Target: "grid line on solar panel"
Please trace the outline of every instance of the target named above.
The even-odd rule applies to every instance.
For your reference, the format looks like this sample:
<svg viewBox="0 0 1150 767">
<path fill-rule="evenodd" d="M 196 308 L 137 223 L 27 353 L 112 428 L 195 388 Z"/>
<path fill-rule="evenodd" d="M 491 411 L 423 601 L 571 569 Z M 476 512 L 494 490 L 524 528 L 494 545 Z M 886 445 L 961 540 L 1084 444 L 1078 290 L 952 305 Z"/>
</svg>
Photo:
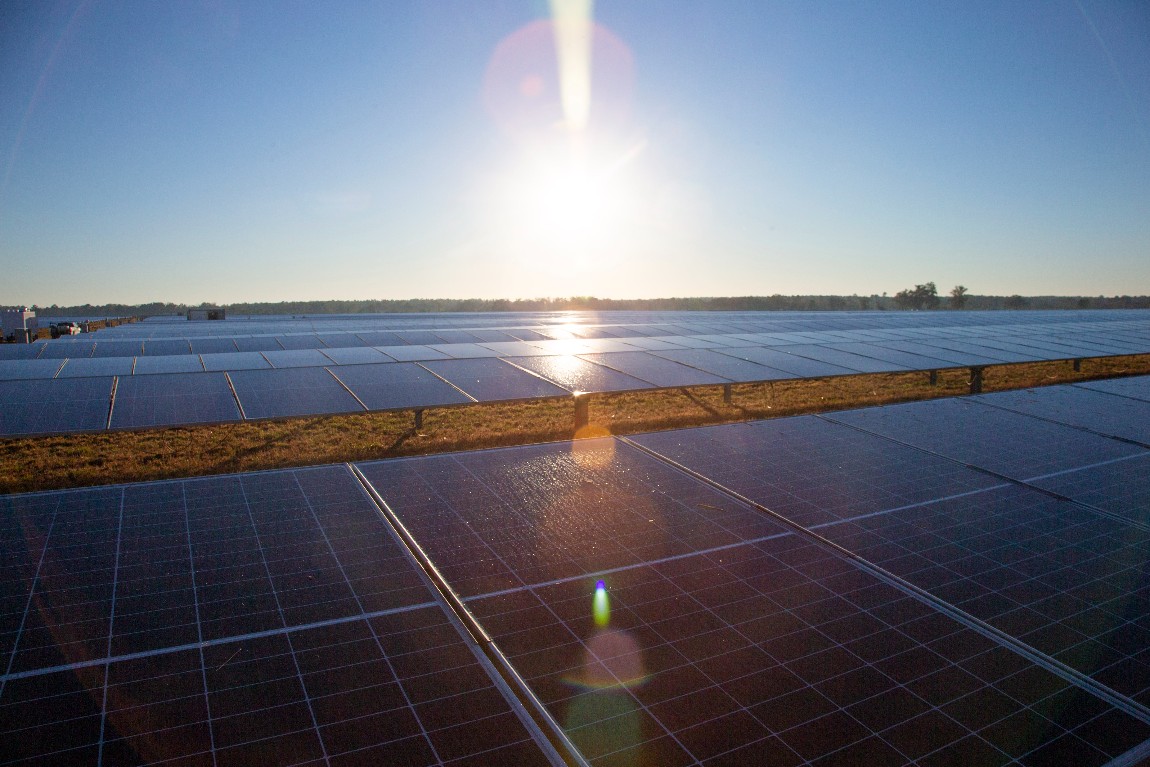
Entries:
<svg viewBox="0 0 1150 767">
<path fill-rule="evenodd" d="M 15 756 L 44 757 L 46 742 L 66 759 L 144 760 L 197 755 L 219 764 L 288 762 L 298 758 L 300 748 L 315 756 L 357 753 L 370 746 L 383 761 L 421 757 L 430 765 L 468 756 L 546 765 L 547 759 L 445 615 L 393 539 L 359 485 L 343 467 L 231 477 L 11 498 L 8 506 L 24 503 L 57 534 L 77 539 L 65 547 L 71 556 L 63 578 L 84 578 L 75 565 L 82 561 L 107 592 L 107 621 L 86 633 L 104 649 L 71 666 L 33 668 L 5 676 L 0 690 L 0 727 Z M 280 625 L 261 632 L 204 637 L 199 595 L 211 590 L 222 554 L 233 566 L 246 550 L 249 563 L 270 583 Z M 320 622 L 292 624 L 289 612 L 302 583 L 323 571 L 296 567 L 300 540 L 311 540 L 332 557 L 356 602 L 349 614 Z M 133 635 L 138 615 L 149 628 L 190 625 L 170 615 L 181 607 L 192 616 L 188 643 L 134 651 L 116 644 Z M 236 549 L 236 537 L 218 537 L 220 521 L 233 533 L 237 526 L 218 514 L 225 500 L 238 488 L 247 525 L 255 536 L 246 548 Z M 89 690 L 85 728 L 75 729 L 76 706 L 60 710 L 46 703 L 60 686 Z M 399 573 L 364 548 L 364 523 L 407 572 Z M 407 605 L 368 613 L 361 596 L 375 593 Z M 185 588 L 173 590 L 172 571 L 182 557 Z M 57 508 L 70 500 L 70 516 L 57 527 Z M 159 603 L 142 612 L 136 609 L 144 599 Z M 55 545 L 46 535 L 40 559 Z M 102 560 L 84 556 L 103 545 Z M 100 566 L 112 551 L 111 573 Z M 64 598 L 56 607 L 86 604 Z M 135 718 L 126 714 L 146 711 L 158 716 Z M 169 511 L 175 504 L 183 508 L 177 519 Z M 308 516 L 320 535 L 308 534 Z M 172 669 L 184 681 L 172 687 Z M 378 589 L 380 574 L 391 583 Z M 415 588 L 418 600 L 404 595 Z"/>
<path fill-rule="evenodd" d="M 504 531 L 526 512 L 548 530 L 546 496 L 576 489 L 563 468 L 577 460 L 553 446 L 526 451 L 518 448 L 490 458 L 470 455 L 363 465 L 362 470 L 405 524 L 410 524 L 433 562 L 448 568 L 465 556 L 475 568 L 495 558 L 515 576 L 513 580 L 490 579 L 461 590 L 478 620 L 544 703 L 569 726 L 569 736 L 594 759 L 646 747 L 657 763 L 718 756 L 735 746 L 782 734 L 776 745 L 793 760 L 818 757 L 838 747 L 884 747 L 901 762 L 972 738 L 1003 760 L 1058 743 L 1085 746 L 1099 764 L 1147 738 L 1150 728 L 990 640 L 823 549 L 786 534 L 757 543 L 722 547 L 720 555 L 691 552 L 669 559 L 667 584 L 689 591 L 678 598 L 661 595 L 635 603 L 627 602 L 626 589 L 650 583 L 650 563 L 638 557 L 609 577 L 613 619 L 648 642 L 620 646 L 610 631 L 596 635 L 590 582 L 600 576 L 593 553 L 585 551 L 581 570 L 541 587 L 543 573 L 529 557 L 512 557 L 524 541 Z M 699 670 L 699 663 L 723 673 L 718 656 L 738 653 L 736 679 L 760 678 L 776 667 L 810 696 L 751 710 Z M 1085 720 L 1055 727 L 1034 708 L 1053 705 L 1052 696 L 1090 701 L 1096 708 L 1089 721 L 1104 714 L 1129 721 L 1140 738 L 1102 752 L 1085 743 Z M 872 729 L 865 724 L 896 704 L 860 705 L 897 689 L 904 700 L 918 701 L 916 715 L 954 703 L 953 715 L 939 716 L 951 731 L 919 754 L 906 716 Z M 1020 745 L 992 727 L 1002 721 L 970 722 L 979 707 L 976 693 L 1003 698 L 1014 708 L 1001 716 L 1031 716 L 1054 728 L 1037 740 Z M 608 716 L 615 720 L 628 713 L 649 717 L 664 735 L 597 751 L 595 723 Z M 634 506 L 627 492 L 621 503 L 604 512 L 582 497 L 583 512 L 605 529 L 583 541 L 583 549 L 592 551 L 606 538 L 612 538 L 615 508 Z M 881 589 L 889 589 L 886 601 L 900 603 L 880 613 L 890 619 L 859 639 L 856 618 L 844 606 L 873 610 Z M 761 631 L 765 603 L 789 618 L 822 616 L 814 625 L 793 624 L 770 638 L 742 633 L 752 627 Z M 720 498 L 718 491 L 664 475 L 665 466 L 646 478 L 678 496 Z M 762 556 L 754 549 L 767 549 L 773 568 L 754 560 L 741 578 L 699 578 L 700 570 L 728 567 Z M 711 608 L 753 599 L 767 599 L 739 617 L 737 632 Z M 631 707 L 620 712 L 618 697 L 609 712 L 573 712 L 582 702 L 609 705 L 594 694 L 603 685 Z M 904 644 L 879 657 L 880 667 L 834 640 L 835 635 L 870 653 L 900 637 Z M 826 716 L 834 715 L 854 732 L 845 742 L 828 744 Z M 613 484 L 635 471 L 615 474 L 593 459 L 589 482 Z M 857 605 L 818 584 L 829 579 L 867 594 Z M 659 668 L 646 667 L 646 684 L 634 687 L 635 659 L 646 651 Z M 803 713 L 789 725 L 779 720 L 788 710 L 820 700 L 831 708 Z M 809 579 L 801 582 L 778 573 L 810 563 Z M 541 549 L 547 561 L 570 552 L 554 541 Z M 702 701 L 724 700 L 725 708 L 699 714 Z M 484 547 L 455 545 L 464 529 Z M 460 482 L 460 460 L 476 480 Z M 666 614 L 674 605 L 689 605 L 686 614 Z M 827 637 L 818 628 L 834 624 L 838 633 Z M 483 586 L 511 585 L 495 593 L 482 591 Z M 453 530 L 442 506 L 458 519 Z M 938 634 L 939 619 L 953 627 Z M 659 605 L 644 619 L 645 604 Z M 447 572 L 447 580 L 458 588 L 459 581 Z M 888 686 L 871 690 L 877 678 Z M 448 498 L 436 488 L 453 488 Z"/>
</svg>

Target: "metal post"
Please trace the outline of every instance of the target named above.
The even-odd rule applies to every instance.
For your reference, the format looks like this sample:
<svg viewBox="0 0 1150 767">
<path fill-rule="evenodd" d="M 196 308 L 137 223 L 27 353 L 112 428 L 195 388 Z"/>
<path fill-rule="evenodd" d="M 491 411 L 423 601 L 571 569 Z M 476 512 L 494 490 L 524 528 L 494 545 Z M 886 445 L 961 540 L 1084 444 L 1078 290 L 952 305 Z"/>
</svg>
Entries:
<svg viewBox="0 0 1150 767">
<path fill-rule="evenodd" d="M 982 366 L 972 366 L 970 369 L 970 394 L 980 394 L 982 391 L 982 379 L 984 367 Z"/>
<path fill-rule="evenodd" d="M 1077 358 L 1073 360 L 1073 370 L 1078 373 L 1081 369 L 1081 359 Z"/>
<path fill-rule="evenodd" d="M 938 381 L 938 370 L 930 370 L 929 373 L 929 386 L 936 386 Z"/>
<path fill-rule="evenodd" d="M 424 409 L 416 409 L 414 416 L 414 428 L 418 430 L 423 428 L 423 419 Z"/>
<path fill-rule="evenodd" d="M 588 426 L 589 422 L 589 397 L 585 395 L 575 395 L 574 401 L 575 405 L 574 416 L 574 430 L 576 434 L 582 429 Z"/>
<path fill-rule="evenodd" d="M 732 403 L 731 397 L 732 397 L 731 385 L 726 383 L 723 387 L 723 400 L 725 405 L 731 405 Z"/>
</svg>

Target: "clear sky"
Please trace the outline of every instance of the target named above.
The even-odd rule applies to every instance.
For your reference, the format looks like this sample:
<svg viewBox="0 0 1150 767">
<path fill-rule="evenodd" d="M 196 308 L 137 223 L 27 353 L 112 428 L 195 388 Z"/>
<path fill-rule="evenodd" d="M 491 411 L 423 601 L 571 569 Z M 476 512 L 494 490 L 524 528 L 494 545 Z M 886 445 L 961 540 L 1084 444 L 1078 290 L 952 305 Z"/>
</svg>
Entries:
<svg viewBox="0 0 1150 767">
<path fill-rule="evenodd" d="M 560 78 L 551 6 L 538 0 L 438 0 L 385 2 L 8 0 L 0 4 L 0 305 L 439 297 L 658 296 L 776 294 L 882 294 L 931 280 L 944 292 L 959 282 L 979 294 L 1150 295 L 1150 3 L 1094 0 L 887 2 L 600 0 L 593 7 L 595 26 L 567 35 Z"/>
</svg>

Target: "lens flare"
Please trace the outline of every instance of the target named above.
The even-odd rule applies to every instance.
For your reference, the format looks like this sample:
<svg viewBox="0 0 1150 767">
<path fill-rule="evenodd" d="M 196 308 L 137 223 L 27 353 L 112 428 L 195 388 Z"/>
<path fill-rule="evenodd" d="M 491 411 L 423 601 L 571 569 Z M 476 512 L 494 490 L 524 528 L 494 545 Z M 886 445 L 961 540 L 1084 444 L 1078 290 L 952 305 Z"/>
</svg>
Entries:
<svg viewBox="0 0 1150 767">
<path fill-rule="evenodd" d="M 583 131 L 587 127 L 591 104 L 591 66 L 592 0 L 551 0 L 550 5 L 552 14 L 561 102 L 565 128 L 574 131 Z"/>
<path fill-rule="evenodd" d="M 593 615 L 596 626 L 600 628 L 607 628 L 610 618 L 610 610 L 609 599 L 604 581 L 601 580 L 597 582 L 593 602 Z"/>
</svg>

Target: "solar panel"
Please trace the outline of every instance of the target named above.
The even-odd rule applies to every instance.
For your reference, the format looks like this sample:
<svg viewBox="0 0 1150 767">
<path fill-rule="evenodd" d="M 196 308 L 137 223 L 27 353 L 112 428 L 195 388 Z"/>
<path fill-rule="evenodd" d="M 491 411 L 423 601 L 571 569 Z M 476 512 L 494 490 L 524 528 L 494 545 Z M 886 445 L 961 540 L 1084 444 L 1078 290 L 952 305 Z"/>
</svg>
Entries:
<svg viewBox="0 0 1150 767">
<path fill-rule="evenodd" d="M 13 436 L 99 430 L 106 427 L 110 407 L 113 377 L 40 380 L 0 381 L 0 436 Z"/>
<path fill-rule="evenodd" d="M 898 440 L 970 465 L 989 470 L 1020 480 L 1061 470 L 1082 467 L 1141 452 L 1140 448 L 1073 428 L 990 407 L 968 399 L 944 399 L 827 414 L 826 418 Z"/>
<path fill-rule="evenodd" d="M 645 352 L 636 351 L 580 355 L 583 359 L 613 368 L 633 377 L 649 382 L 657 387 L 674 387 L 707 384 L 718 384 L 731 383 L 729 379 Z"/>
<path fill-rule="evenodd" d="M 134 375 L 142 375 L 158 373 L 175 373 L 204 372 L 204 367 L 199 355 L 193 354 L 183 354 L 181 355 L 140 357 L 136 358 L 135 367 L 133 371 Z"/>
<path fill-rule="evenodd" d="M 383 364 L 346 366 L 332 371 L 370 410 L 383 410 L 469 403 L 473 401 L 457 389 L 415 363 L 389 363 Z"/>
<path fill-rule="evenodd" d="M 976 398 L 979 402 L 1041 418 L 1089 429 L 1097 433 L 1133 440 L 1150 446 L 1150 403 L 1073 386 L 1052 386 L 990 394 Z"/>
<path fill-rule="evenodd" d="M 912 370 L 928 370 L 934 368 L 948 367 L 952 364 L 940 359 L 883 347 L 873 343 L 837 343 L 828 344 L 826 348 L 839 350 L 891 362 Z"/>
<path fill-rule="evenodd" d="M 1101 381 L 1084 382 L 1075 385 L 1081 387 L 1098 391 L 1146 401 L 1150 401 L 1150 376 L 1137 376 L 1139 377 L 1120 378 Z"/>
<path fill-rule="evenodd" d="M 236 347 L 240 352 L 258 352 L 284 349 L 277 341 L 275 337 L 267 336 L 248 336 L 246 337 L 238 337 L 234 339 Z"/>
<path fill-rule="evenodd" d="M 191 346 L 188 340 L 184 339 L 149 339 L 144 342 L 143 347 L 143 356 L 174 355 L 191 354 Z"/>
<path fill-rule="evenodd" d="M 42 352 L 39 356 L 40 359 L 74 359 L 91 357 L 95 343 L 90 341 L 55 341 L 46 343 Z"/>
<path fill-rule="evenodd" d="M 865 373 L 903 371 L 908 369 L 904 366 L 876 357 L 870 357 L 830 347 L 806 344 L 795 344 L 781 348 L 787 353 L 837 365 L 852 370 Z"/>
<path fill-rule="evenodd" d="M 46 346 L 46 342 L 37 342 L 29 344 L 14 344 L 0 343 L 0 360 L 8 360 L 33 359 L 39 356 L 44 350 Z"/>
<path fill-rule="evenodd" d="M 684 364 L 733 381 L 753 381 L 776 380 L 794 378 L 793 374 L 708 349 L 684 349 L 665 351 L 653 351 L 652 354 Z"/>
<path fill-rule="evenodd" d="M 425 367 L 479 401 L 493 401 L 562 396 L 570 396 L 570 392 L 501 360 L 487 359 L 434 360 L 421 363 Z"/>
<path fill-rule="evenodd" d="M 230 372 L 229 375 L 247 419 L 360 412 L 365 409 L 339 382 L 326 368 L 308 368 L 290 368 L 282 370 L 251 370 Z"/>
<path fill-rule="evenodd" d="M 152 763 L 175 759 L 221 765 L 302 763 L 313 759 L 335 763 L 438 764 L 494 759 L 494 763 L 546 765 L 547 757 L 399 548 L 351 475 L 342 467 L 0 498 L 5 528 L 28 531 L 28 545 L 14 565 L 30 575 L 25 581 L 6 571 L 5 586 L 19 608 L 2 616 L 16 635 L 15 652 L 5 652 L 0 695 L 0 724 L 7 756 L 70 763 Z"/>
<path fill-rule="evenodd" d="M 501 356 L 493 350 L 483 345 L 476 343 L 447 343 L 428 347 L 443 353 L 446 357 L 453 358 L 487 358 Z"/>
<path fill-rule="evenodd" d="M 139 428 L 213 422 L 238 421 L 242 417 L 224 373 L 204 373 L 200 372 L 147 375 L 122 378 L 118 382 L 111 420 L 111 428 Z"/>
<path fill-rule="evenodd" d="M 317 349 L 324 347 L 323 342 L 314 334 L 299 335 L 281 335 L 274 337 L 283 349 L 292 350 Z M 269 351 L 274 349 L 261 349 L 261 351 Z"/>
<path fill-rule="evenodd" d="M 301 367 L 320 367 L 330 364 L 330 359 L 322 352 L 316 349 L 307 348 L 305 349 L 298 349 L 263 352 L 263 356 L 276 368 Z"/>
<path fill-rule="evenodd" d="M 355 334 L 358 337 L 368 346 L 382 346 L 405 345 L 405 342 L 395 332 L 379 331 L 362 331 Z"/>
<path fill-rule="evenodd" d="M 59 359 L 26 359 L 14 358 L 0 360 L 0 380 L 50 379 L 54 377 L 64 361 Z"/>
<path fill-rule="evenodd" d="M 92 358 L 68 359 L 55 376 L 61 378 L 103 376 L 130 376 L 132 372 L 135 358 L 131 357 L 96 357 Z"/>
<path fill-rule="evenodd" d="M 650 384 L 609 368 L 569 355 L 547 356 L 508 357 L 507 361 L 534 372 L 572 392 L 599 392 L 650 389 Z"/>
<path fill-rule="evenodd" d="M 408 527 L 529 686 L 593 764 L 808 763 L 823 757 L 846 764 L 1007 763 L 1011 758 L 1101 764 L 1147 739 L 1150 726 L 965 625 L 714 490 L 625 445 L 604 440 L 360 465 L 361 470 Z"/>
<path fill-rule="evenodd" d="M 141 341 L 134 341 L 98 340 L 93 349 L 91 356 L 95 358 L 120 357 L 125 357 L 130 358 L 142 355 L 143 351 Z"/>
<path fill-rule="evenodd" d="M 405 330 L 397 333 L 404 344 L 415 345 L 422 345 L 441 344 L 445 342 L 445 339 L 435 333 L 425 330 Z"/>
<path fill-rule="evenodd" d="M 652 433 L 631 437 L 633 441 L 702 474 L 797 523 L 810 527 L 1002 485 L 1001 481 L 948 460 L 810 415 L 788 418 Z"/>
<path fill-rule="evenodd" d="M 1150 530 L 1114 520 L 1016 486 L 827 526 L 819 532 L 889 572 L 929 591 L 930 593 L 1141 704 L 1150 704 L 1150 666 L 1138 659 L 1150 641 L 1150 630 L 1139 625 L 1150 607 L 1150 599 L 1142 595 L 1150 586 Z"/>
<path fill-rule="evenodd" d="M 428 346 L 416 345 L 407 345 L 405 346 L 380 346 L 375 348 L 389 357 L 399 361 L 420 361 L 427 360 L 448 359 L 449 355 Z"/>
<path fill-rule="evenodd" d="M 325 348 L 361 348 L 367 345 L 363 340 L 353 333 L 349 332 L 343 332 L 339 333 L 320 333 L 316 336 L 321 340 Z"/>
<path fill-rule="evenodd" d="M 236 352 L 215 354 L 207 353 L 200 355 L 204 368 L 208 371 L 227 371 L 265 369 L 270 368 L 270 364 L 261 352 Z"/>
<path fill-rule="evenodd" d="M 335 347 L 322 350 L 323 354 L 338 365 L 352 365 L 391 362 L 391 358 L 376 349 L 369 347 L 360 346 L 356 347 Z"/>
<path fill-rule="evenodd" d="M 826 362 L 809 359 L 801 356 L 792 355 L 778 349 L 769 349 L 760 347 L 721 348 L 716 350 L 733 357 L 750 361 L 768 367 L 790 373 L 797 377 L 819 377 L 857 374 L 857 371 Z"/>
<path fill-rule="evenodd" d="M 956 351 L 922 341 L 883 341 L 875 344 L 887 348 L 939 359 L 956 366 L 978 366 L 1002 364 L 1002 360 L 997 357 L 993 358 L 980 354 Z"/>
<path fill-rule="evenodd" d="M 194 338 L 189 341 L 193 353 L 198 354 L 211 354 L 234 353 L 239 351 L 235 341 L 230 338 Z"/>
<path fill-rule="evenodd" d="M 1150 525 L 1150 455 L 1139 455 L 1078 470 L 1065 471 L 1030 479 L 1030 484 L 1072 499 L 1079 502 L 1146 525 Z"/>
</svg>

